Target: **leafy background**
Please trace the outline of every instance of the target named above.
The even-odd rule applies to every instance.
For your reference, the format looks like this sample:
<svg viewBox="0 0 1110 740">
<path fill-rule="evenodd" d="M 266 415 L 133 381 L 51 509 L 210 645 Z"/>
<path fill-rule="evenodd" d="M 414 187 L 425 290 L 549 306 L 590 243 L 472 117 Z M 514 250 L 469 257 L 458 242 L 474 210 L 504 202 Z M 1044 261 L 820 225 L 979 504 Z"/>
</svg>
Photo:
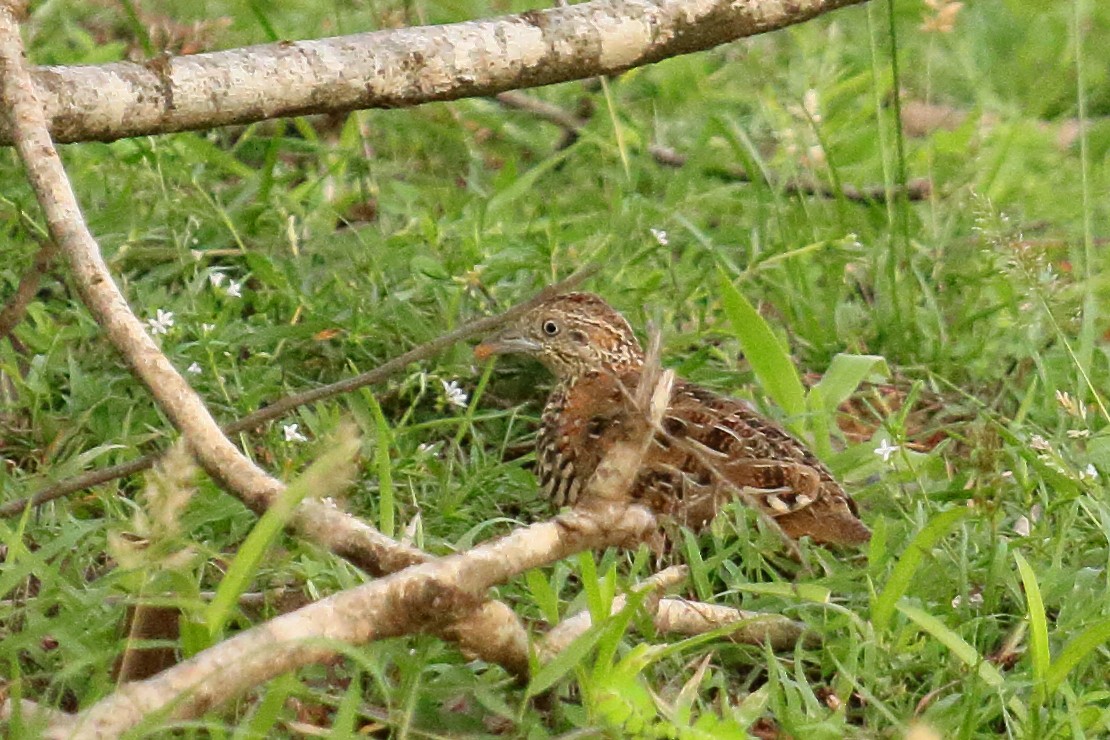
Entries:
<svg viewBox="0 0 1110 740">
<path fill-rule="evenodd" d="M 92 230 L 138 314 L 173 313 L 161 346 L 225 421 L 279 396 L 369 369 L 417 343 L 518 300 L 589 260 L 605 266 L 591 284 L 642 330 L 649 320 L 664 328 L 666 362 L 685 377 L 746 398 L 807 434 L 854 493 L 877 536 L 867 553 L 839 553 L 806 546 L 803 569 L 742 510 L 726 512 L 705 535 L 685 538 L 670 557 L 691 564 L 690 596 L 802 619 L 823 642 L 779 655 L 717 637 L 682 642 L 622 632 L 631 612 L 595 628 L 524 690 L 431 637 L 394 640 L 351 651 L 342 664 L 299 671 L 193 726 L 208 734 L 294 734 L 297 722 L 402 736 L 590 733 L 701 736 L 871 737 L 930 731 L 944 735 L 1103 736 L 1110 728 L 1107 676 L 1110 437 L 1105 432 L 1108 173 L 1110 66 L 1098 51 L 1110 42 L 1110 5 L 1003 0 L 961 6 L 936 2 L 869 3 L 790 29 L 595 82 L 567 84 L 530 93 L 589 119 L 570 147 L 556 127 L 485 99 L 64 148 L 64 158 Z M 159 595 L 195 621 L 255 518 L 203 478 L 185 502 L 138 496 L 143 480 L 118 481 L 0 524 L 0 670 L 22 695 L 74 710 L 110 692 L 127 601 Z M 359 475 L 344 495 L 348 508 L 434 552 L 450 552 L 546 514 L 526 455 L 547 380 L 539 369 L 513 359 L 478 368 L 464 345 L 377 388 L 311 407 L 240 442 L 264 465 L 290 479 L 328 448 L 342 420 L 353 418 L 363 433 Z M 12 341 L 1 343 L 3 500 L 29 495 L 46 482 L 166 446 L 172 428 L 106 345 L 61 266 L 52 270 Z M 54 2 L 35 5 L 24 33 L 35 63 L 77 64 L 482 17 L 527 9 L 525 2 Z M 498 591 L 529 620 L 551 619 L 604 600 L 657 567 L 649 554 L 606 552 L 557 564 Z M 254 591 L 286 586 L 316 597 L 362 581 L 361 573 L 306 543 L 282 538 L 252 574 Z M 30 264 L 43 225 L 13 152 L 0 153 L 4 296 Z M 790 180 L 885 188 L 889 195 L 868 203 L 784 192 Z M 895 122 L 926 102 L 960 113 L 922 136 Z M 789 358 L 807 387 L 839 362 L 816 393 L 768 371 Z M 931 197 L 910 203 L 894 187 L 916 177 L 932 183 Z M 666 144 L 689 157 L 681 169 L 660 165 L 647 148 Z M 119 544 L 120 532 L 143 532 L 158 546 L 137 553 Z M 556 687 L 555 709 L 543 714 L 527 699 L 545 684 Z M 177 648 L 187 654 L 205 643 L 187 630 Z M 463 408 L 451 401 L 450 382 L 467 394 Z M 229 630 L 263 618 L 236 613 Z M 753 340 L 764 321 L 778 341 Z M 746 300 L 758 319 L 736 320 Z"/>
</svg>

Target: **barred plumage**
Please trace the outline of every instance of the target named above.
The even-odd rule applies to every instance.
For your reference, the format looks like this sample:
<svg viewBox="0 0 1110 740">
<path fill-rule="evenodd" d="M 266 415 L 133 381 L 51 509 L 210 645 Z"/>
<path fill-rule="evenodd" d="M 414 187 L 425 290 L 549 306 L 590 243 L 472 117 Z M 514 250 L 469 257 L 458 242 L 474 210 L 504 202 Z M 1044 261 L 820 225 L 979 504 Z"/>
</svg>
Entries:
<svg viewBox="0 0 1110 740">
<path fill-rule="evenodd" d="M 823 464 L 801 442 L 741 400 L 723 396 L 685 381 L 675 382 L 669 408 L 633 486 L 633 495 L 660 513 L 697 528 L 711 519 L 723 501 L 738 498 L 737 488 L 793 537 L 809 536 L 820 543 L 859 544 L 868 541 L 871 533 L 858 517 L 856 506 Z M 546 404 L 537 441 L 537 472 L 542 488 L 556 506 L 574 505 L 609 447 L 623 434 L 630 414 L 628 399 L 638 384 L 643 363 L 643 352 L 627 321 L 596 295 L 574 293 L 552 298 L 476 348 L 476 356 L 518 352 L 535 357 L 554 373 L 558 381 Z"/>
</svg>

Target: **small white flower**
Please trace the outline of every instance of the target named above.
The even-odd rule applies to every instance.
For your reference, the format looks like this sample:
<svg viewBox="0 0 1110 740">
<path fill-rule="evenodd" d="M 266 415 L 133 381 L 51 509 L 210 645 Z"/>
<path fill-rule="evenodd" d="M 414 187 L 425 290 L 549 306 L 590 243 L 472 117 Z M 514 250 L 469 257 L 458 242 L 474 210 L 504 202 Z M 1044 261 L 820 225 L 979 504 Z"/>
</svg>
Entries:
<svg viewBox="0 0 1110 740">
<path fill-rule="evenodd" d="M 968 596 L 967 605 L 971 608 L 978 608 L 982 606 L 984 602 L 982 594 L 976 591 L 972 591 Z M 951 604 L 954 609 L 960 607 L 962 603 L 961 595 L 957 594 L 952 600 Z"/>
<path fill-rule="evenodd" d="M 667 246 L 669 242 L 668 234 L 665 230 L 651 227 L 650 232 L 659 245 L 663 246 Z"/>
<path fill-rule="evenodd" d="M 422 443 L 418 445 L 417 452 L 417 457 L 434 456 L 438 456 L 439 446 L 440 448 L 440 442 L 436 442 L 432 443 Z"/>
<path fill-rule="evenodd" d="M 1082 480 L 1089 480 L 1094 481 L 1099 479 L 1099 473 L 1093 464 L 1089 463 L 1084 470 L 1080 472 L 1079 477 Z"/>
<path fill-rule="evenodd" d="M 187 372 L 191 374 L 202 374 L 202 369 L 198 362 L 194 362 L 187 368 Z"/>
<path fill-rule="evenodd" d="M 1044 437 L 1039 434 L 1034 434 L 1031 438 L 1029 444 L 1032 449 L 1038 451 L 1046 452 L 1051 450 L 1051 445 Z"/>
<path fill-rule="evenodd" d="M 150 330 L 153 335 L 165 335 L 174 325 L 174 316 L 172 312 L 161 309 L 157 309 L 155 317 L 147 320 Z"/>
<path fill-rule="evenodd" d="M 1080 429 L 1076 430 L 1068 430 L 1067 433 L 1068 437 L 1072 439 L 1084 439 L 1089 437 L 1090 431 L 1087 429 Z"/>
<path fill-rule="evenodd" d="M 291 423 L 282 426 L 284 441 L 289 442 L 307 442 L 307 437 L 299 431 L 299 423 Z"/>
<path fill-rule="evenodd" d="M 803 96 L 803 107 L 805 111 L 812 119 L 816 123 L 821 122 L 820 105 L 819 96 L 817 90 L 811 88 L 806 91 Z"/>
<path fill-rule="evenodd" d="M 879 446 L 874 451 L 875 454 L 880 456 L 883 462 L 885 463 L 889 462 L 892 456 L 901 449 L 899 445 L 894 445 L 890 443 L 890 441 L 884 438 L 880 442 Z"/>
<path fill-rule="evenodd" d="M 241 296 L 242 281 L 230 281 L 227 288 L 227 295 L 236 298 L 240 298 Z"/>
<path fill-rule="evenodd" d="M 446 399 L 449 404 L 462 408 L 467 408 L 468 397 L 456 381 L 447 381 L 441 380 Z"/>
<path fill-rule="evenodd" d="M 202 323 L 201 327 L 203 332 L 203 333 L 207 334 L 212 332 L 216 328 L 215 324 L 206 323 Z"/>
<path fill-rule="evenodd" d="M 1031 523 L 1029 518 L 1023 515 L 1016 520 L 1013 526 L 1013 531 L 1018 535 L 1024 537 L 1029 536 L 1031 529 Z"/>
<path fill-rule="evenodd" d="M 227 277 L 224 273 L 218 272 L 214 272 L 209 275 L 210 284 L 214 287 L 221 287 L 227 278 Z"/>
</svg>

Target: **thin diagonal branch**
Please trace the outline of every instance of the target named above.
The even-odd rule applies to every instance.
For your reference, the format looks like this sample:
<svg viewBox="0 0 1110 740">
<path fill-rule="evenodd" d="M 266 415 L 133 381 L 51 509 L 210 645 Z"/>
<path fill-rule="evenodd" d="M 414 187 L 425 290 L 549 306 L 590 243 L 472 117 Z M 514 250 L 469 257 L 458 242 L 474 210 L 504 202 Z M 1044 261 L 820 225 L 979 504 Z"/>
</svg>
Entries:
<svg viewBox="0 0 1110 740">
<path fill-rule="evenodd" d="M 43 242 L 30 267 L 23 275 L 13 296 L 0 312 L 0 339 L 7 337 L 22 320 L 28 307 L 38 290 L 41 279 L 48 269 L 57 251 L 53 241 L 48 241 Z"/>
<path fill-rule="evenodd" d="M 564 146 L 579 138 L 587 122 L 555 105 L 518 91 L 499 93 L 495 99 L 506 107 L 526 112 L 561 128 L 565 133 Z M 785 193 L 830 198 L 842 197 L 849 201 L 864 203 L 883 202 L 887 196 L 887 188 L 881 185 L 862 186 L 844 185 L 838 190 L 811 178 L 794 178 L 775 182 L 768 182 L 769 186 Z M 658 164 L 678 169 L 687 165 L 689 158 L 675 149 L 656 144 L 647 147 L 648 152 Z M 752 177 L 744 168 L 734 165 L 715 165 L 707 173 L 723 179 L 739 182 L 754 182 Z M 925 200 L 929 198 L 932 189 L 930 180 L 920 178 L 908 182 L 905 189 L 906 197 L 912 201 Z"/>
<path fill-rule="evenodd" d="M 833 199 L 840 197 L 852 202 L 867 203 L 883 202 L 887 197 L 887 187 L 883 185 L 872 185 L 859 187 L 848 184 L 843 185 L 838 189 L 810 178 L 794 178 L 776 182 L 768 182 L 769 187 L 779 189 L 786 194 L 814 196 Z M 904 192 L 906 198 L 911 201 L 928 200 L 932 191 L 932 184 L 928 179 L 920 178 L 907 181 L 905 188 L 893 187 L 893 193 L 898 194 Z M 686 156 L 673 149 L 659 145 L 651 145 L 648 149 L 657 162 L 664 165 L 679 168 L 685 166 L 688 160 Z M 756 182 L 751 174 L 741 167 L 733 165 L 719 165 L 708 169 L 707 173 L 719 178 L 736 182 Z"/>
<path fill-rule="evenodd" d="M 600 268 L 595 264 L 581 269 L 567 278 L 547 287 L 530 300 L 516 305 L 495 316 L 481 318 L 414 348 L 362 374 L 280 399 L 222 427 L 223 432 L 228 435 L 250 430 L 289 413 L 299 407 L 351 392 L 360 388 L 381 382 L 412 364 L 432 357 L 459 341 L 483 334 L 521 315 L 554 295 L 571 290 Z M 46 486 L 29 497 L 0 504 L 0 518 L 19 516 L 28 506 L 36 507 L 78 491 L 149 469 L 162 453 L 157 452 L 123 463 L 78 475 Z"/>
</svg>

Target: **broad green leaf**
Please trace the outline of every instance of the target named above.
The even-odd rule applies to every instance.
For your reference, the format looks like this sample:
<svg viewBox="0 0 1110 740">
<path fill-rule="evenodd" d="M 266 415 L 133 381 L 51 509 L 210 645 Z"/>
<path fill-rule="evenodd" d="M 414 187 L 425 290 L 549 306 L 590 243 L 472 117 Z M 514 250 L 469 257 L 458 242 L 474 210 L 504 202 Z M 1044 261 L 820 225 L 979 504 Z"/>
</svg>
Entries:
<svg viewBox="0 0 1110 740">
<path fill-rule="evenodd" d="M 840 353 L 835 356 L 821 379 L 810 391 L 811 397 L 818 398 L 825 411 L 831 413 L 853 393 L 865 379 L 874 374 L 880 374 L 886 377 L 891 373 L 884 357 L 877 355 L 861 355 Z M 809 408 L 813 411 L 821 410 L 811 403 Z"/>
<path fill-rule="evenodd" d="M 625 603 L 619 612 L 607 617 L 607 629 L 598 644 L 598 654 L 595 662 L 596 670 L 602 672 L 608 671 L 614 663 L 620 642 L 626 633 L 631 622 L 650 592 L 651 588 L 645 588 L 638 592 L 631 592 L 627 594 Z"/>
<path fill-rule="evenodd" d="M 545 619 L 551 624 L 556 624 L 559 620 L 559 600 L 558 595 L 545 574 L 539 568 L 533 568 L 525 573 L 525 583 L 533 599 L 539 607 Z"/>
<path fill-rule="evenodd" d="M 722 305 L 745 354 L 761 386 L 776 403 L 790 416 L 799 417 L 805 411 L 805 393 L 796 369 L 786 349 L 760 314 L 733 285 L 724 272 L 719 270 L 718 274 Z"/>
<path fill-rule="evenodd" d="M 540 694 L 550 688 L 558 681 L 581 664 L 600 639 L 603 633 L 605 625 L 594 623 L 591 627 L 551 660 L 532 673 L 532 677 L 525 694 L 530 697 Z"/>
<path fill-rule="evenodd" d="M 1048 639 L 1048 630 L 1043 601 L 1035 573 L 1020 552 L 1014 551 L 1014 557 L 1025 589 L 1030 629 L 1030 654 L 1034 675 L 1039 685 L 1034 695 L 1042 698 L 1043 683 L 1046 679 L 1049 668 L 1050 658 Z"/>
<path fill-rule="evenodd" d="M 933 517 L 912 539 L 894 567 L 881 593 L 876 597 L 871 610 L 871 620 L 875 630 L 880 632 L 888 629 L 898 601 L 908 590 L 911 581 L 925 555 L 941 537 L 945 535 L 955 523 L 969 515 L 969 510 L 965 508 L 955 508 L 943 512 Z"/>
<path fill-rule="evenodd" d="M 695 592 L 700 600 L 708 600 L 712 598 L 713 590 L 710 584 L 707 566 L 701 554 L 701 549 L 696 536 L 688 528 L 682 531 L 687 566 L 689 567 L 690 578 L 695 588 Z"/>
<path fill-rule="evenodd" d="M 602 621 L 610 614 L 611 598 L 606 598 L 602 583 L 597 571 L 597 565 L 592 551 L 585 551 L 578 554 L 577 558 L 583 590 L 585 594 L 588 608 L 595 623 Z"/>
</svg>

